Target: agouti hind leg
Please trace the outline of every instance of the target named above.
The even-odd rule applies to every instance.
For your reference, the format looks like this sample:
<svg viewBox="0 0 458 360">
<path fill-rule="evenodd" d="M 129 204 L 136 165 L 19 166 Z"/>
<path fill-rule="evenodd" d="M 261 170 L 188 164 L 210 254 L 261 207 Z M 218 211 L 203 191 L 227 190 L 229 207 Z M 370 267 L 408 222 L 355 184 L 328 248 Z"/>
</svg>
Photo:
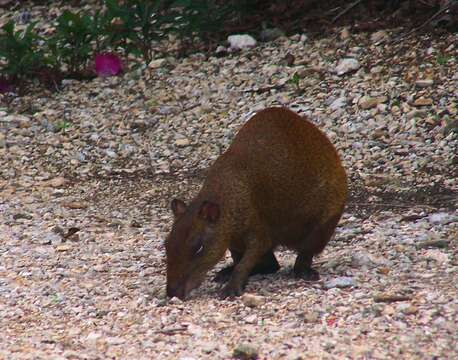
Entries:
<svg viewBox="0 0 458 360">
<path fill-rule="evenodd" d="M 294 275 L 299 278 L 301 278 L 307 281 L 317 281 L 320 277 L 318 271 L 317 271 L 311 267 L 313 259 L 313 255 L 306 253 L 301 253 L 297 256 L 294 268 Z"/>
<path fill-rule="evenodd" d="M 298 255 L 293 269 L 295 276 L 308 281 L 315 281 L 319 280 L 319 273 L 314 269 L 312 267 L 313 256 L 321 252 L 332 237 L 341 215 L 339 215 L 332 218 L 322 225 L 317 226 L 310 232 L 301 249 L 298 250 Z"/>
<path fill-rule="evenodd" d="M 272 250 L 267 252 L 255 266 L 249 275 L 252 276 L 258 274 L 269 274 L 277 272 L 281 268 Z M 231 255 L 233 259 L 233 264 L 226 267 L 219 271 L 216 275 L 213 280 L 220 283 L 227 282 L 231 275 L 235 266 L 241 259 L 241 255 L 235 252 L 231 251 Z"/>
</svg>

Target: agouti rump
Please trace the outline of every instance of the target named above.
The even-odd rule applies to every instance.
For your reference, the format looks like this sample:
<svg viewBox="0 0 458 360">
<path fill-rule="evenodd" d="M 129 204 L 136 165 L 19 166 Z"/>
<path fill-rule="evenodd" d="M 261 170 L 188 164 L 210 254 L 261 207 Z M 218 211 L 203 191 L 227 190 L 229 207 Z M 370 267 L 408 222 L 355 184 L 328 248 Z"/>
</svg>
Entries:
<svg viewBox="0 0 458 360">
<path fill-rule="evenodd" d="M 172 200 L 171 206 L 175 219 L 172 229 L 165 242 L 167 261 L 167 296 L 185 299 L 191 291 L 202 283 L 207 272 L 217 264 L 229 248 L 234 264 L 218 272 L 216 280 L 228 280 L 222 291 L 222 297 L 237 296 L 241 294 L 250 275 L 274 273 L 280 268 L 274 254 L 275 247 L 282 245 L 294 250 L 298 253 L 294 267 L 294 275 L 309 280 L 316 280 L 320 275 L 311 267 L 313 257 L 322 251 L 331 238 L 344 209 L 347 196 L 347 185 L 346 174 L 335 148 L 324 134 L 308 120 L 285 108 L 272 107 L 262 110 L 248 120 L 238 133 L 230 147 L 210 167 L 201 190 L 189 205 L 178 199 Z"/>
</svg>

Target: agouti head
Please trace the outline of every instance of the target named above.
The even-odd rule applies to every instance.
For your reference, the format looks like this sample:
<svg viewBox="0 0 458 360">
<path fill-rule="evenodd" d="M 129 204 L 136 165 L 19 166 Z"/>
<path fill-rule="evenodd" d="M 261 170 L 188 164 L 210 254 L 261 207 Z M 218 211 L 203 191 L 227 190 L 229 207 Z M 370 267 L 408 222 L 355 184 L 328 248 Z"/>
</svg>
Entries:
<svg viewBox="0 0 458 360">
<path fill-rule="evenodd" d="M 218 222 L 220 221 L 220 208 L 218 204 L 208 201 L 195 200 L 188 207 L 182 200 L 174 199 L 171 203 L 171 207 L 175 218 L 171 231 L 165 243 L 167 258 L 167 295 L 171 297 L 175 296 L 181 299 L 185 299 L 191 291 L 202 283 L 206 274 L 224 255 L 226 248 L 221 243 L 216 241 L 217 237 Z"/>
</svg>

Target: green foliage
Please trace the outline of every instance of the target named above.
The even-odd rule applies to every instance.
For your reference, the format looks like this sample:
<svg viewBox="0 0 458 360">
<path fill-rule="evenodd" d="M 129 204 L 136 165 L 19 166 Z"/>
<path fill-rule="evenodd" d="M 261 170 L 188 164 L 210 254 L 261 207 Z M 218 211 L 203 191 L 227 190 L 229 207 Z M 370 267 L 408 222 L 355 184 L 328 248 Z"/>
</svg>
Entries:
<svg viewBox="0 0 458 360">
<path fill-rule="evenodd" d="M 125 52 L 138 56 L 142 56 L 147 63 L 152 59 L 152 51 L 151 42 L 162 39 L 165 35 L 168 29 L 171 29 L 174 18 L 171 14 L 163 13 L 159 14 L 164 2 L 164 1 L 125 0 L 121 5 L 117 0 L 105 0 L 105 4 L 107 9 L 104 20 L 105 24 L 105 33 L 107 36 L 107 41 L 111 46 L 123 48 Z"/>
<path fill-rule="evenodd" d="M 56 33 L 48 42 L 48 46 L 53 59 L 56 63 L 67 66 L 67 70 L 73 74 L 85 70 L 89 60 L 94 51 L 95 45 L 99 43 L 101 24 L 99 13 L 94 16 L 85 15 L 78 13 L 73 13 L 69 11 L 65 11 L 57 20 Z"/>
<path fill-rule="evenodd" d="M 442 54 L 437 54 L 436 59 L 437 63 L 442 66 L 447 65 L 448 62 L 451 58 L 451 56 Z"/>
<path fill-rule="evenodd" d="M 289 82 L 295 86 L 297 90 L 299 90 L 300 78 L 300 76 L 296 73 L 295 72 L 289 80 Z"/>
<path fill-rule="evenodd" d="M 59 121 L 56 125 L 56 129 L 59 131 L 64 131 L 68 130 L 71 126 L 71 125 L 72 124 L 65 120 L 61 120 L 63 121 Z"/>
<path fill-rule="evenodd" d="M 43 67 L 47 62 L 43 51 L 39 47 L 39 42 L 42 38 L 34 32 L 35 23 L 29 24 L 26 29 L 15 31 L 14 24 L 11 20 L 2 27 L 2 32 L 0 35 L 0 61 L 5 62 L 1 69 L 4 74 L 12 79 L 26 78 L 33 75 L 38 69 Z"/>
<path fill-rule="evenodd" d="M 183 39 L 193 40 L 196 36 L 208 40 L 213 33 L 218 33 L 223 22 L 253 1 L 236 1 L 226 2 L 214 0 L 126 0 L 122 1 L 112 0 L 104 0 L 104 10 L 91 15 L 80 12 L 65 11 L 57 18 L 55 34 L 49 37 L 41 37 L 35 29 L 35 23 L 30 24 L 25 30 L 16 30 L 12 20 L 3 26 L 0 36 L 0 71 L 9 78 L 29 80 L 36 77 L 55 84 L 60 75 L 52 74 L 53 70 L 56 74 L 63 70 L 68 76 L 80 78 L 87 75 L 90 61 L 99 53 L 105 50 L 114 51 L 122 50 L 125 55 L 131 54 L 140 58 L 149 63 L 153 57 L 153 44 L 158 42 L 171 33 L 177 34 Z"/>
<path fill-rule="evenodd" d="M 234 14 L 235 7 L 227 2 L 220 3 L 214 0 L 177 0 L 172 5 L 181 9 L 180 20 L 177 29 L 178 34 L 183 38 L 196 35 L 203 39 L 207 39 L 211 33 L 218 32 L 221 28 L 222 22 Z"/>
</svg>

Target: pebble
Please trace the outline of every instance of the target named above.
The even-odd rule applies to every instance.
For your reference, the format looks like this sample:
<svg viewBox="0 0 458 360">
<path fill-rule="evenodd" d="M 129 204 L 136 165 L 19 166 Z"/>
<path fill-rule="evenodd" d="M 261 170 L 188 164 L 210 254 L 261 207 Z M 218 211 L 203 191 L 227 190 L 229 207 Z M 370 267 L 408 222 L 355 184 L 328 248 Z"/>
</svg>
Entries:
<svg viewBox="0 0 458 360">
<path fill-rule="evenodd" d="M 237 35 L 232 35 L 228 36 L 227 40 L 230 45 L 231 50 L 243 50 L 255 47 L 257 43 L 255 39 L 251 36 L 247 34 L 235 34 Z"/>
<path fill-rule="evenodd" d="M 350 277 L 339 277 L 325 282 L 324 284 L 324 288 L 326 289 L 339 288 L 344 288 L 349 287 L 356 286 L 356 283 L 354 279 Z"/>
<path fill-rule="evenodd" d="M 188 146 L 190 143 L 190 141 L 189 140 L 185 138 L 180 138 L 182 139 L 177 139 L 175 142 L 176 145 L 182 147 Z"/>
<path fill-rule="evenodd" d="M 376 302 L 380 302 L 389 303 L 401 301 L 407 301 L 411 300 L 411 296 L 396 294 L 386 293 L 382 293 L 374 296 L 374 301 Z"/>
<path fill-rule="evenodd" d="M 245 306 L 252 307 L 252 308 L 257 307 L 263 304 L 265 300 L 264 299 L 263 297 L 247 293 L 246 293 L 242 295 L 241 299 Z"/>
<path fill-rule="evenodd" d="M 458 222 L 458 215 L 454 215 L 447 213 L 433 213 L 435 214 L 431 214 L 428 218 L 428 221 L 433 224 L 437 224 L 446 225 L 451 223 Z"/>
<path fill-rule="evenodd" d="M 336 74 L 340 76 L 357 70 L 361 67 L 357 59 L 351 58 L 346 58 L 341 60 L 340 60 L 335 69 L 334 70 Z"/>
<path fill-rule="evenodd" d="M 422 88 L 426 88 L 431 86 L 434 85 L 434 80 L 432 79 L 418 79 L 415 83 L 417 87 Z"/>
<path fill-rule="evenodd" d="M 258 349 L 254 345 L 246 343 L 242 343 L 235 348 L 232 355 L 234 359 L 247 360 L 256 360 L 258 357 Z"/>
<path fill-rule="evenodd" d="M 359 102 L 359 106 L 363 109 L 367 110 L 375 107 L 378 105 L 387 101 L 387 97 L 386 96 L 378 97 L 373 97 L 365 96 L 361 98 Z"/>
<path fill-rule="evenodd" d="M 160 68 L 164 66 L 166 62 L 166 59 L 162 58 L 158 59 L 155 59 L 151 61 L 148 65 L 149 68 L 152 69 L 156 69 Z"/>
<path fill-rule="evenodd" d="M 413 105 L 416 106 L 431 106 L 433 104 L 433 100 L 430 98 L 419 98 L 415 100 Z"/>
<path fill-rule="evenodd" d="M 336 99 L 335 99 L 329 106 L 331 110 L 337 110 L 346 106 L 347 104 L 347 99 L 344 97 L 340 97 Z"/>
<path fill-rule="evenodd" d="M 377 43 L 388 38 L 388 34 L 386 31 L 382 30 L 372 33 L 370 38 L 372 42 Z"/>
</svg>

